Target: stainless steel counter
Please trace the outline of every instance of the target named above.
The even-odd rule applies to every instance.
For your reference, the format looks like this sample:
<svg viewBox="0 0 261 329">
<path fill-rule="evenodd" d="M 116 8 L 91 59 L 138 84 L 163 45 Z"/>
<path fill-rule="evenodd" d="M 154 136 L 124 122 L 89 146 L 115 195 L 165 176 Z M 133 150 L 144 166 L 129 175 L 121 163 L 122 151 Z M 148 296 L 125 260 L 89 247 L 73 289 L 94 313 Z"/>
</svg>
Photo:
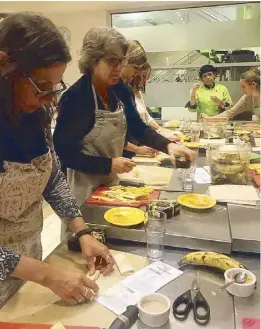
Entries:
<svg viewBox="0 0 261 329">
<path fill-rule="evenodd" d="M 224 280 L 223 273 L 213 269 L 205 267 L 200 267 L 190 266 L 188 267 L 183 267 L 184 274 L 161 289 L 160 291 L 170 298 L 171 302 L 182 293 L 189 289 L 193 278 L 198 270 L 200 273 L 200 285 L 202 293 L 209 303 L 211 311 L 211 319 L 206 328 L 225 329 L 242 329 L 242 319 L 246 317 L 260 318 L 260 296 L 259 283 L 254 295 L 248 298 L 234 298 L 225 291 L 218 293 L 214 296 L 212 291 L 217 289 L 220 285 L 224 284 Z M 117 241 L 112 241 L 108 246 L 114 249 L 132 253 L 143 256 L 147 256 L 146 248 L 142 244 L 125 243 Z M 260 262 L 259 257 L 252 256 L 243 256 L 237 254 L 233 257 L 242 262 L 247 268 L 255 273 L 258 279 L 260 276 Z M 189 329 L 200 328 L 195 323 L 193 319 L 192 312 L 186 321 L 182 322 L 177 321 L 171 313 L 169 323 L 161 329 L 167 329 L 176 328 Z M 171 248 L 167 248 L 164 252 L 164 262 L 178 268 L 177 262 L 188 252 Z M 138 321 L 131 329 L 147 329 L 147 327 Z"/>
<path fill-rule="evenodd" d="M 227 206 L 228 210 L 230 225 L 231 229 L 232 243 L 232 250 L 245 252 L 244 251 L 256 253 L 260 253 L 260 209 L 259 207 L 228 204 Z"/>
<path fill-rule="evenodd" d="M 259 209 L 255 207 L 249 207 L 241 205 L 221 204 L 217 204 L 213 209 L 201 211 L 191 210 L 181 206 L 181 211 L 179 215 L 167 222 L 165 242 L 166 246 L 200 250 L 210 250 L 222 253 L 230 254 L 232 250 L 246 252 L 260 253 L 260 238 Z M 104 229 L 108 237 L 129 241 L 142 242 L 146 241 L 143 225 L 130 228 L 123 228 L 114 226 L 108 223 L 104 219 L 104 214 L 110 207 L 90 206 L 86 204 L 81 209 L 86 222 L 92 226 Z M 179 195 L 183 194 L 181 180 L 175 168 L 169 186 L 161 190 L 160 199 L 176 200 Z M 194 181 L 194 192 L 205 194 L 208 189 L 209 184 L 198 184 Z M 197 166 L 201 167 L 208 164 L 204 154 L 200 154 L 197 162 Z"/>
</svg>

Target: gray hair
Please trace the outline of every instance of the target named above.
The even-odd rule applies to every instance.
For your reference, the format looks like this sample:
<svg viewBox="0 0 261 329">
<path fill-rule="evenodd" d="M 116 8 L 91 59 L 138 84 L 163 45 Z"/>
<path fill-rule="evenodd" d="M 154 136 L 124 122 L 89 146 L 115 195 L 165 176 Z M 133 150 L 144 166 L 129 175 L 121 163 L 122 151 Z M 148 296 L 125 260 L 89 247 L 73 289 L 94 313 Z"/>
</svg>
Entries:
<svg viewBox="0 0 261 329">
<path fill-rule="evenodd" d="M 120 47 L 122 50 L 125 57 L 128 49 L 128 43 L 124 36 L 119 32 L 115 29 L 110 27 L 95 27 L 88 31 L 84 38 L 79 61 L 78 63 L 81 74 L 86 74 L 88 70 L 92 70 L 93 65 L 99 61 L 100 59 L 105 57 L 111 53 L 115 47 Z"/>
</svg>

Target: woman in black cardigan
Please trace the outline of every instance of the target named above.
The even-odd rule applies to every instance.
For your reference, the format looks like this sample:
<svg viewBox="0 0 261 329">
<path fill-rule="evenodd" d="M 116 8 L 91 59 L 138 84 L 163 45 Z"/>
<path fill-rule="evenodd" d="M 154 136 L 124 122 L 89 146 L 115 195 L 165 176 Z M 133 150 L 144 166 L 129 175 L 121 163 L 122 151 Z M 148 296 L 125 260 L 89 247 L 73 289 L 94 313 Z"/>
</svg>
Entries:
<svg viewBox="0 0 261 329">
<path fill-rule="evenodd" d="M 193 161 L 196 153 L 185 147 L 172 143 L 144 124 L 136 109 L 134 94 L 126 82 L 134 76 L 139 69 L 147 60 L 145 52 L 137 41 L 131 48 L 125 38 L 115 29 L 107 27 L 105 28 L 94 28 L 89 31 L 84 38 L 79 66 L 83 76 L 63 94 L 60 103 L 60 110 L 54 134 L 55 148 L 63 164 L 67 167 L 68 181 L 78 205 L 82 205 L 99 185 L 114 185 L 119 183 L 117 174 L 131 171 L 135 165 L 130 159 L 122 158 L 122 153 L 126 143 L 126 131 L 143 145 L 168 153 L 172 158 L 176 155 L 181 155 Z"/>
</svg>

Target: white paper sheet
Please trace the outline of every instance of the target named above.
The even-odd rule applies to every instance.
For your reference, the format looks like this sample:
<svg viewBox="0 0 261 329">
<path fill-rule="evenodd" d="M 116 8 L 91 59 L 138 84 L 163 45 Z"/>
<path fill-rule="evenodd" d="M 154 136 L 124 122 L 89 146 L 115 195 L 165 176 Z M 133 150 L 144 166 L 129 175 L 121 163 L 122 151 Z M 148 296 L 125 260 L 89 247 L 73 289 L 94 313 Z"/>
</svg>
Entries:
<svg viewBox="0 0 261 329">
<path fill-rule="evenodd" d="M 252 186 L 242 185 L 217 185 L 213 186 L 209 186 L 209 192 L 210 196 L 220 202 L 225 202 L 238 204 L 255 205 L 259 204 L 260 202 L 259 196 L 256 189 Z"/>
<path fill-rule="evenodd" d="M 210 166 L 203 166 L 204 170 L 205 169 L 208 174 L 210 174 Z"/>
<path fill-rule="evenodd" d="M 211 179 L 209 174 L 207 173 L 205 169 L 201 168 L 196 168 L 194 180 L 197 182 L 195 183 L 202 184 L 209 184 L 211 183 Z"/>
<path fill-rule="evenodd" d="M 151 293 L 155 292 L 182 274 L 182 271 L 178 270 L 173 267 L 168 265 L 160 261 L 158 261 L 153 263 L 141 270 L 133 274 L 112 287 L 105 292 L 102 296 L 98 296 L 96 300 L 116 314 L 118 315 L 123 313 L 128 305 L 133 305 L 137 304 L 140 299 L 144 296 Z"/>
</svg>

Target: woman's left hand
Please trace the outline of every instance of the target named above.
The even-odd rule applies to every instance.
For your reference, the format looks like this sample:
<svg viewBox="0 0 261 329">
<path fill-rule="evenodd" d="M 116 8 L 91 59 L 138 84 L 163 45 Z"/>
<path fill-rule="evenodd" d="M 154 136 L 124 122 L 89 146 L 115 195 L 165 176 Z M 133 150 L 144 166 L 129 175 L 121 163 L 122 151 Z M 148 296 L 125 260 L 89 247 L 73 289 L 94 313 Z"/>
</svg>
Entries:
<svg viewBox="0 0 261 329">
<path fill-rule="evenodd" d="M 210 99 L 215 103 L 218 105 L 222 104 L 221 103 L 221 100 L 216 96 L 210 96 Z"/>
<path fill-rule="evenodd" d="M 136 154 L 145 156 L 154 157 L 159 153 L 158 151 L 152 148 L 145 146 L 141 146 L 137 147 L 137 149 Z"/>
<path fill-rule="evenodd" d="M 197 157 L 197 153 L 182 145 L 180 145 L 173 143 L 169 143 L 167 147 L 169 156 L 170 154 L 170 159 L 174 161 L 172 162 L 175 162 L 175 157 L 177 156 L 181 156 L 191 161 L 191 163 L 195 163 Z"/>
<path fill-rule="evenodd" d="M 96 269 L 101 271 L 101 273 L 105 276 L 109 274 L 113 271 L 113 267 L 115 262 L 109 250 L 105 245 L 101 243 L 91 235 L 82 235 L 79 239 L 82 250 L 82 253 L 87 263 L 90 275 L 94 274 Z"/>
</svg>

